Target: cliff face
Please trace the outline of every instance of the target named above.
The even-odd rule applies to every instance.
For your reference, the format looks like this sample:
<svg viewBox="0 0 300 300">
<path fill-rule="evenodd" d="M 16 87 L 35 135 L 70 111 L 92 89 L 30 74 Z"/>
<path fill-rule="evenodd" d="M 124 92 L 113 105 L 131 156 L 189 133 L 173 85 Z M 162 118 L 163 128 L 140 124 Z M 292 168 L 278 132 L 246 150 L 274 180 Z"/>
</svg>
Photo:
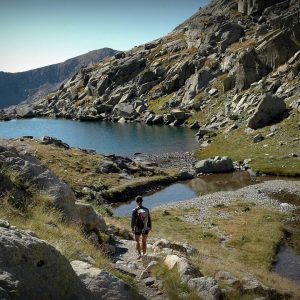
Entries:
<svg viewBox="0 0 300 300">
<path fill-rule="evenodd" d="M 68 60 L 64 62 L 28 71 L 25 72 L 13 73 L 0 72 L 0 108 L 20 103 L 25 100 L 34 100 L 41 97 L 58 88 L 61 83 L 72 75 L 82 67 L 87 65 L 94 64 L 105 58 L 113 55 L 117 53 L 114 49 L 104 48 L 99 50 L 95 50 L 80 56 Z"/>
<path fill-rule="evenodd" d="M 280 0 L 239 0 L 238 4 L 238 8 L 239 12 L 244 13 L 249 15 L 254 14 L 261 14 L 266 8 L 274 5 L 278 3 L 287 2 L 287 3 L 290 1 Z"/>
</svg>

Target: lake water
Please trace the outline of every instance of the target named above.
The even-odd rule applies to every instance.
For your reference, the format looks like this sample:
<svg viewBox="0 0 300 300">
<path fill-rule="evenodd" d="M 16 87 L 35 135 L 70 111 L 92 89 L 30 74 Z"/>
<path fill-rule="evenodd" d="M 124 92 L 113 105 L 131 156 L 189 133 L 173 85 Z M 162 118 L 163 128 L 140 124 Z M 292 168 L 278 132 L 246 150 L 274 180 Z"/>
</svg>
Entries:
<svg viewBox="0 0 300 300">
<path fill-rule="evenodd" d="M 141 123 L 128 123 L 124 124 L 108 122 L 83 122 L 71 120 L 59 119 L 42 119 L 36 118 L 34 119 L 28 119 L 14 120 L 6 122 L 0 122 L 0 138 L 13 138 L 28 135 L 38 138 L 42 136 L 51 136 L 60 139 L 74 147 L 89 148 L 95 149 L 97 152 L 105 154 L 132 155 L 137 152 L 146 153 L 184 152 L 196 149 L 198 145 L 194 137 L 195 131 L 182 127 L 176 128 L 168 126 L 152 126 Z"/>
</svg>

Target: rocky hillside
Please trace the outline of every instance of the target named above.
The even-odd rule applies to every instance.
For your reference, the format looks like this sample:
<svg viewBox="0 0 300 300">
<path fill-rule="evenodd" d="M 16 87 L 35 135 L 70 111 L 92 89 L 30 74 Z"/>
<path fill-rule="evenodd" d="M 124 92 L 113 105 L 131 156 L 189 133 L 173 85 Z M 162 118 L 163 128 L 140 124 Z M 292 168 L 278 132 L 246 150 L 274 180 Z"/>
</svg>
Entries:
<svg viewBox="0 0 300 300">
<path fill-rule="evenodd" d="M 153 163 L 116 156 L 104 156 L 87 149 L 71 148 L 62 141 L 47 137 L 37 140 L 26 137 L 17 139 L 0 140 L 0 299 L 121 299 L 210 299 L 215 300 L 230 299 L 299 299 L 299 283 L 271 271 L 279 244 L 286 233 L 289 246 L 299 254 L 299 196 L 300 182 L 283 180 L 267 181 L 233 191 L 205 195 L 187 201 L 177 202 L 150 211 L 154 226 L 148 240 L 148 254 L 138 261 L 130 224 L 130 217 L 118 217 L 111 214 L 108 204 L 130 196 L 134 190 L 140 193 L 149 189 L 147 182 L 153 184 L 159 180 L 171 178 L 167 174 L 171 170 L 154 167 Z M 283 195 L 285 203 L 279 200 Z"/>
<path fill-rule="evenodd" d="M 16 73 L 12 73 L 0 72 L 0 107 L 5 107 L 17 104 L 25 100 L 30 101 L 38 99 L 46 95 L 50 92 L 59 88 L 62 82 L 66 80 L 82 67 L 85 66 L 96 63 L 107 57 L 111 56 L 117 53 L 117 51 L 109 48 L 102 48 L 104 49 L 95 50 L 79 56 L 69 59 L 64 62 L 28 71 Z"/>
<path fill-rule="evenodd" d="M 200 10 L 168 35 L 156 40 L 121 53 L 92 67 L 81 69 L 55 92 L 27 106 L 19 107 L 2 112 L 2 119 L 31 116 L 88 120 L 103 120 L 123 122 L 144 122 L 148 124 L 165 124 L 175 126 L 188 126 L 199 131 L 196 135 L 203 151 L 198 155 L 202 158 L 219 155 L 230 155 L 235 160 L 252 160 L 258 170 L 274 174 L 300 175 L 299 142 L 300 103 L 299 98 L 300 44 L 299 1 L 279 1 L 213 0 L 209 6 Z M 248 150 L 250 146 L 253 150 L 253 156 Z M 282 158 L 287 163 L 281 164 Z"/>
</svg>

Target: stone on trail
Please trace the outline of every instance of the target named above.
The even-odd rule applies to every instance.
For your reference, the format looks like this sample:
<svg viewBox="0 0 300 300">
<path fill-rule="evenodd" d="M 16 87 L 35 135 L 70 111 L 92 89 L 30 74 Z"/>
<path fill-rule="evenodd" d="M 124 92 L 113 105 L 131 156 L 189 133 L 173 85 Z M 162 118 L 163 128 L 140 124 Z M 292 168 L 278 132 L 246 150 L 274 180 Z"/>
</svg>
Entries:
<svg viewBox="0 0 300 300">
<path fill-rule="evenodd" d="M 96 268 L 89 264 L 85 262 L 79 261 L 72 261 L 71 264 L 74 270 L 80 279 L 85 285 L 88 290 L 90 291 L 92 296 L 88 299 L 96 300 L 101 299 L 126 300 L 139 299 L 143 299 L 142 296 L 138 295 L 134 289 L 122 280 L 103 270 Z"/>
<path fill-rule="evenodd" d="M 208 300 L 219 300 L 223 299 L 222 294 L 222 292 L 217 283 L 216 280 L 210 277 L 201 277 L 199 278 L 195 278 L 188 281 L 188 284 L 189 288 L 197 292 L 199 296 L 203 299 Z"/>
</svg>

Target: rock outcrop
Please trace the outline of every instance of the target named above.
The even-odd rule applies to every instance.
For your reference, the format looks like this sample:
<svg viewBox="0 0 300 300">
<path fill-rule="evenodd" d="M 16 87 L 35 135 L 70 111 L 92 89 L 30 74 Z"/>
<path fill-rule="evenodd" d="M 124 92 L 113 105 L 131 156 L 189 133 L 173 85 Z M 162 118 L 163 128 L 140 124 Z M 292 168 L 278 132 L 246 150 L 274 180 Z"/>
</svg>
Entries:
<svg viewBox="0 0 300 300">
<path fill-rule="evenodd" d="M 36 237 L 33 233 L 17 229 L 6 222 L 0 219 L 0 299 L 91 299 L 91 294 L 78 277 L 65 257 L 53 247 L 45 242 Z"/>
<path fill-rule="evenodd" d="M 238 3 L 238 8 L 239 12 L 244 13 L 249 15 L 254 14 L 261 14 L 266 8 L 274 5 L 281 2 L 284 2 L 284 0 L 239 0 Z"/>
<path fill-rule="evenodd" d="M 122 280 L 114 276 L 108 272 L 102 270 L 94 267 L 86 262 L 78 261 L 72 261 L 71 264 L 74 270 L 80 279 L 91 293 L 91 297 L 89 299 L 93 300 L 104 299 L 122 300 L 141 299 L 145 299 L 139 295 L 126 283 Z"/>
<path fill-rule="evenodd" d="M 62 211 L 66 217 L 79 223 L 88 231 L 105 231 L 106 227 L 105 221 L 100 214 L 93 209 L 90 205 L 77 202 L 74 193 L 68 185 L 57 177 L 57 176 L 36 158 L 26 152 L 26 150 L 22 153 L 13 147 L 6 147 L 0 146 L 0 166 L 13 172 L 22 184 L 24 188 L 20 189 L 16 188 L 9 178 L 5 174 L 1 175 L 4 178 L 0 185 L 0 189 L 11 190 L 16 196 L 13 205 L 22 206 L 22 201 L 25 201 L 25 190 L 29 187 L 33 190 L 35 189 L 40 192 L 43 192 L 49 195 L 49 199 L 55 207 Z"/>
</svg>

